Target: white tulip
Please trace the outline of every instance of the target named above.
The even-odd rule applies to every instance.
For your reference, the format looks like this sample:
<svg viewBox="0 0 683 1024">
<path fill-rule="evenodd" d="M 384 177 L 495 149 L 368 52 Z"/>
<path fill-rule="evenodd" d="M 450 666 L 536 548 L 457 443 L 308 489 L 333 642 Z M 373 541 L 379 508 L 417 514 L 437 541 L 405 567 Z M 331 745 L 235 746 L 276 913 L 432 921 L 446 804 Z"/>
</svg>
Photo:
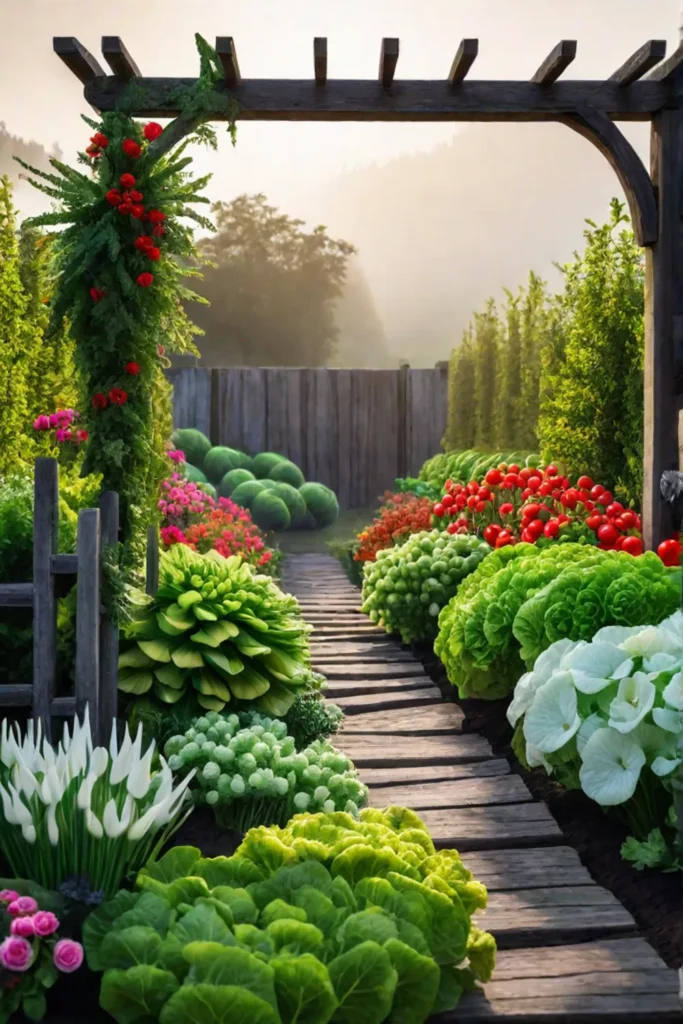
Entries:
<svg viewBox="0 0 683 1024">
<path fill-rule="evenodd" d="M 90 763 L 90 771 L 94 774 L 96 778 L 100 778 L 105 773 L 109 763 L 109 754 L 106 748 L 102 747 L 96 747 L 92 753 Z"/>
<path fill-rule="evenodd" d="M 22 835 L 26 842 L 31 844 L 35 843 L 37 836 L 36 830 L 33 824 L 26 825 L 22 825 Z"/>
<path fill-rule="evenodd" d="M 48 809 L 47 816 L 47 825 L 48 837 L 51 845 L 56 847 L 59 842 L 59 829 L 56 820 L 56 804 L 51 804 Z"/>
<path fill-rule="evenodd" d="M 165 809 L 165 802 L 161 804 L 154 804 L 139 818 L 128 828 L 127 837 L 130 841 L 138 841 L 152 828 L 156 821 L 158 816 L 162 814 Z"/>
<path fill-rule="evenodd" d="M 154 743 L 152 743 L 145 754 L 133 767 L 129 773 L 128 777 L 127 786 L 128 793 L 136 799 L 142 799 L 148 792 L 151 782 L 151 777 L 150 773 L 152 758 L 154 751 Z"/>
<path fill-rule="evenodd" d="M 13 825 L 19 825 L 19 820 L 14 812 L 12 801 L 8 794 L 2 785 L 0 783 L 0 798 L 2 802 L 4 817 L 8 824 Z"/>
<path fill-rule="evenodd" d="M 27 824 L 32 823 L 32 814 L 23 802 L 19 793 L 10 783 L 8 788 L 12 801 L 13 810 L 19 824 Z"/>
<path fill-rule="evenodd" d="M 118 785 L 126 777 L 131 766 L 131 758 L 132 744 L 127 724 L 126 726 L 122 743 L 117 755 L 113 760 L 110 772 L 110 781 L 111 785 Z"/>
<path fill-rule="evenodd" d="M 91 804 L 92 791 L 98 777 L 91 771 L 83 780 L 79 789 L 77 797 L 77 805 L 80 810 L 85 811 L 89 809 Z"/>
<path fill-rule="evenodd" d="M 89 809 L 85 811 L 86 825 L 88 832 L 96 838 L 100 840 L 103 836 L 104 832 L 102 824 L 93 812 Z"/>
<path fill-rule="evenodd" d="M 117 732 L 117 721 L 115 718 L 112 722 L 112 726 L 110 738 L 109 751 L 112 761 L 116 759 L 118 751 Z"/>
<path fill-rule="evenodd" d="M 128 796 L 124 805 L 120 819 L 118 816 L 115 800 L 110 799 L 105 807 L 103 815 L 103 825 L 105 833 L 109 838 L 116 839 L 120 837 L 126 831 L 130 825 L 135 804 L 132 797 Z"/>
</svg>

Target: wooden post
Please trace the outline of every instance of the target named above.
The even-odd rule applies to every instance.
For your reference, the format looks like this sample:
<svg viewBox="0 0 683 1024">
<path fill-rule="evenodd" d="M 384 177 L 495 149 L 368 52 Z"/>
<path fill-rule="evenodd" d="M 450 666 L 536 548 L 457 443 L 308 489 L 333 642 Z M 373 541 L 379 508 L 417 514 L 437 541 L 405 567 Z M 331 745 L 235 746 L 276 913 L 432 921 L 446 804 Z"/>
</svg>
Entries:
<svg viewBox="0 0 683 1024">
<path fill-rule="evenodd" d="M 33 529 L 33 716 L 42 721 L 46 736 L 51 736 L 51 702 L 55 693 L 57 646 L 56 601 L 54 579 L 51 570 L 51 556 L 57 552 L 58 542 L 58 465 L 56 460 L 49 458 L 37 458 L 35 465 Z"/>
<path fill-rule="evenodd" d="M 660 482 L 663 471 L 678 468 L 677 416 L 675 390 L 676 363 L 683 351 L 683 255 L 681 185 L 683 178 L 683 109 L 679 106 L 659 111 L 653 120 L 651 138 L 651 175 L 658 193 L 659 211 L 659 236 L 657 242 L 646 249 L 644 391 L 644 456 L 643 511 L 644 542 L 648 549 L 654 549 L 675 529 L 672 507 L 662 500 Z"/>
<path fill-rule="evenodd" d="M 159 583 L 159 536 L 157 526 L 149 526 L 147 534 L 146 571 L 146 593 L 153 597 L 156 593 Z"/>
<path fill-rule="evenodd" d="M 100 533 L 100 509 L 84 509 L 79 512 L 77 540 L 78 574 L 77 581 L 75 696 L 75 710 L 78 717 L 82 717 L 87 703 L 89 707 L 90 722 L 93 734 L 97 735 L 99 724 L 98 704 L 100 671 L 100 574 L 101 570 Z"/>
<path fill-rule="evenodd" d="M 112 720 L 116 718 L 117 712 L 118 644 L 118 627 L 104 612 L 100 626 L 100 667 L 99 690 L 99 727 L 98 742 L 103 745 L 107 745 L 111 731 Z M 119 494 L 113 491 L 107 491 L 102 494 L 100 501 L 101 529 L 101 544 L 103 548 L 117 544 L 119 536 Z"/>
</svg>

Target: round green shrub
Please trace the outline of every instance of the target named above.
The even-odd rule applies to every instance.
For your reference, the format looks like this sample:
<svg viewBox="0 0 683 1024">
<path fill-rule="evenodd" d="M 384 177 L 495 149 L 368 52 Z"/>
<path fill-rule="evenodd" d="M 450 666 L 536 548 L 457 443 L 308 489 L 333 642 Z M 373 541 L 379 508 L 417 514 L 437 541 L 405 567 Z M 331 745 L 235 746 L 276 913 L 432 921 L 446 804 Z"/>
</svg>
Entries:
<svg viewBox="0 0 683 1024">
<path fill-rule="evenodd" d="M 259 479 L 258 481 L 262 486 L 262 490 L 274 491 L 277 489 L 277 485 L 276 481 L 266 478 L 264 479 Z"/>
<path fill-rule="evenodd" d="M 275 465 L 281 462 L 286 461 L 285 457 L 276 453 L 268 452 L 263 452 L 254 456 L 252 466 L 253 472 L 258 479 L 267 478 Z"/>
<path fill-rule="evenodd" d="M 240 468 L 251 469 L 251 459 L 240 451 L 224 446 L 214 446 L 207 454 L 204 460 L 203 468 L 208 478 L 217 485 L 229 471 Z"/>
<path fill-rule="evenodd" d="M 298 491 L 304 499 L 309 512 L 315 520 L 317 528 L 324 528 L 335 522 L 339 514 L 339 506 L 336 496 L 332 490 L 324 485 L 314 482 L 304 483 Z"/>
<path fill-rule="evenodd" d="M 307 510 L 305 502 L 299 491 L 293 486 L 287 483 L 277 483 L 273 493 L 284 502 L 290 512 L 292 528 L 296 529 L 300 528 L 297 524 L 305 517 Z"/>
<path fill-rule="evenodd" d="M 256 496 L 252 504 L 251 511 L 253 519 L 260 528 L 267 531 L 282 531 L 287 530 L 291 522 L 290 513 L 284 501 L 275 494 L 265 491 Z"/>
<path fill-rule="evenodd" d="M 212 483 L 200 481 L 198 483 L 198 488 L 205 493 L 215 500 L 217 497 L 217 493 L 215 488 Z"/>
<path fill-rule="evenodd" d="M 196 466 L 187 462 L 186 462 L 181 472 L 184 477 L 188 480 L 198 484 L 207 484 L 208 482 L 206 477 L 202 470 Z"/>
<path fill-rule="evenodd" d="M 172 442 L 176 448 L 183 451 L 188 462 L 197 467 L 203 468 L 204 459 L 212 447 L 209 439 L 201 431 L 191 428 L 184 428 L 173 431 Z"/>
<path fill-rule="evenodd" d="M 298 490 L 305 482 L 305 478 L 301 470 L 292 461 L 284 461 L 275 465 L 269 473 L 269 478 L 279 483 L 286 483 Z"/>
<path fill-rule="evenodd" d="M 227 498 L 231 497 L 234 490 L 241 484 L 254 480 L 253 474 L 248 470 L 239 468 L 231 470 L 225 474 L 220 483 L 218 488 L 218 492 L 220 496 Z"/>
<path fill-rule="evenodd" d="M 264 490 L 262 482 L 257 480 L 248 480 L 240 484 L 235 488 L 230 496 L 232 501 L 244 508 L 250 508 L 256 496 Z"/>
</svg>

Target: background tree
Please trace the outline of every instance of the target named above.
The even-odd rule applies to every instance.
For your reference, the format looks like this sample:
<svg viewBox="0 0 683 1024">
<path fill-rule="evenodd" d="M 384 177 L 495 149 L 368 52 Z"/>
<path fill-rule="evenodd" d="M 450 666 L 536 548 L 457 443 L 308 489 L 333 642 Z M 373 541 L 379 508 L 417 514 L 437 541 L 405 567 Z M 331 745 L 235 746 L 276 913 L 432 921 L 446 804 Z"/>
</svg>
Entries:
<svg viewBox="0 0 683 1024">
<path fill-rule="evenodd" d="M 345 241 L 331 239 L 322 225 L 306 232 L 303 222 L 283 214 L 261 194 L 252 196 L 243 195 L 228 203 L 218 203 L 212 208 L 218 232 L 200 242 L 201 254 L 214 265 L 206 268 L 198 290 L 211 304 L 193 309 L 193 318 L 206 334 L 198 343 L 203 365 L 244 365 L 323 366 L 334 356 L 338 333 L 334 307 L 342 293 L 348 259 L 356 249 Z"/>
<path fill-rule="evenodd" d="M 497 395 L 494 411 L 494 446 L 510 450 L 516 447 L 518 429 L 517 408 L 519 404 L 521 384 L 521 331 L 520 302 L 523 297 L 523 289 L 516 296 L 506 288 L 506 304 L 504 308 L 504 322 L 501 326 L 501 340 L 497 387 Z"/>
<path fill-rule="evenodd" d="M 610 219 L 601 227 L 587 220 L 586 249 L 564 267 L 565 291 L 559 300 L 566 346 L 555 367 L 546 370 L 542 387 L 543 402 L 537 431 L 544 453 L 613 487 L 621 496 L 638 503 L 642 492 L 643 340 L 644 335 L 643 304 L 644 279 L 642 257 L 623 211 L 623 205 L 613 199 Z"/>
<path fill-rule="evenodd" d="M 475 383 L 475 364 L 472 326 L 464 332 L 460 345 L 453 350 L 449 363 L 448 382 L 448 414 L 446 432 L 442 443 L 445 450 L 465 450 L 474 447 L 476 422 Z"/>
<path fill-rule="evenodd" d="M 501 338 L 500 324 L 494 300 L 489 299 L 485 311 L 474 315 L 474 391 L 476 408 L 475 413 L 475 443 L 477 447 L 488 448 L 495 444 L 494 429 L 494 414 L 497 386 L 497 368 Z"/>
<path fill-rule="evenodd" d="M 520 308 L 520 382 L 519 397 L 515 402 L 515 445 L 524 450 L 536 450 L 538 445 L 537 426 L 539 411 L 539 394 L 542 358 L 542 353 L 547 340 L 548 320 L 548 297 L 545 284 L 541 278 L 531 270 Z"/>
</svg>

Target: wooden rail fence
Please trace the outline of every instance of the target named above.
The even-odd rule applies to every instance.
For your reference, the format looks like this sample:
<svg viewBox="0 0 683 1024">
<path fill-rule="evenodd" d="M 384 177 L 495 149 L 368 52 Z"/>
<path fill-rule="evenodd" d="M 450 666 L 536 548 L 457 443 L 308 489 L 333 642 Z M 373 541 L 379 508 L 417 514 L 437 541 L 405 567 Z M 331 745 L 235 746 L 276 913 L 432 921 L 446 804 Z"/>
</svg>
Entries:
<svg viewBox="0 0 683 1024">
<path fill-rule="evenodd" d="M 115 492 L 103 492 L 99 508 L 81 510 L 78 519 L 76 554 L 58 554 L 59 493 L 58 488 L 58 465 L 55 459 L 38 458 L 35 465 L 33 551 L 33 582 L 0 584 L 0 608 L 32 607 L 33 611 L 33 681 L 24 683 L 0 685 L 0 707 L 30 707 L 35 719 L 41 719 L 49 737 L 51 730 L 51 718 L 76 714 L 81 717 L 88 705 L 93 733 L 99 742 L 107 742 L 117 704 L 118 629 L 108 619 L 101 602 L 102 549 L 117 542 L 119 526 L 119 497 Z M 57 670 L 57 590 L 60 577 L 77 584 L 75 681 L 73 696 L 56 696 Z"/>
<path fill-rule="evenodd" d="M 174 388 L 174 427 L 196 427 L 210 437 L 214 444 L 233 446 L 252 454 L 266 450 L 281 452 L 300 466 L 307 480 L 319 481 L 334 489 L 343 508 L 370 507 L 396 477 L 416 475 L 423 461 L 439 451 L 447 417 L 447 363 L 431 369 L 412 369 L 406 365 L 394 370 L 315 368 L 175 368 L 166 372 Z"/>
</svg>

